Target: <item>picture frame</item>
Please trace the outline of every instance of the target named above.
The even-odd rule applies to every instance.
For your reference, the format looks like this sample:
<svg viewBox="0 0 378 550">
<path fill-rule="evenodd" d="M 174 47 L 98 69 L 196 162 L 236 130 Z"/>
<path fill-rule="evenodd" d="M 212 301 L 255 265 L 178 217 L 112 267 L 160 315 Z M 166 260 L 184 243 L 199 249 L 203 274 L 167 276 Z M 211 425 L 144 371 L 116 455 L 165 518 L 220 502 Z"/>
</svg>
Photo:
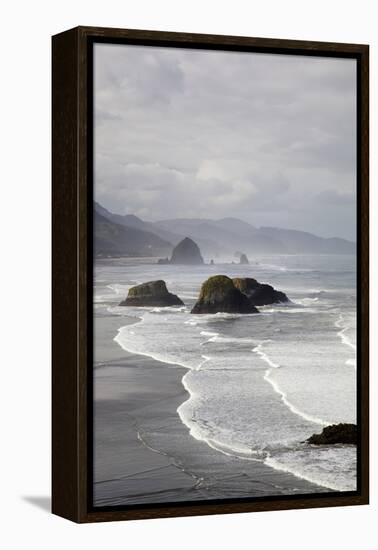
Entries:
<svg viewBox="0 0 378 550">
<path fill-rule="evenodd" d="M 368 504 L 369 500 L 369 49 L 367 45 L 182 33 L 79 26 L 52 37 L 52 512 L 77 523 L 295 509 L 357 505 Z M 357 491 L 323 492 L 318 494 L 290 495 L 164 503 L 137 504 L 132 506 L 93 506 L 93 499 L 93 263 L 93 171 L 94 161 L 93 138 L 93 46 L 106 43 L 153 47 L 291 55 L 356 59 L 357 69 L 357 141 L 356 145 L 357 203 L 357 417 L 358 437 L 357 470 Z"/>
</svg>

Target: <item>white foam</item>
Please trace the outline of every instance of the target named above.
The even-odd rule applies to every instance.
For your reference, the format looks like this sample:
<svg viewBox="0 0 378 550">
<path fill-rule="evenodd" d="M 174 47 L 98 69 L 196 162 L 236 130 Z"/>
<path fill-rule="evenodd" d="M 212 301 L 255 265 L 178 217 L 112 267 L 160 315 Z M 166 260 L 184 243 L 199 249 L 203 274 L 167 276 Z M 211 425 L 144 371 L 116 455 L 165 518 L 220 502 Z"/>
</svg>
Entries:
<svg viewBox="0 0 378 550">
<path fill-rule="evenodd" d="M 266 454 L 252 449 L 246 445 L 239 444 L 239 445 L 225 443 L 213 438 L 206 437 L 203 430 L 193 419 L 191 415 L 186 414 L 185 407 L 189 401 L 193 401 L 199 397 L 187 382 L 188 372 L 182 379 L 182 383 L 189 396 L 188 400 L 184 402 L 177 408 L 177 412 L 183 424 L 188 427 L 190 435 L 195 439 L 206 443 L 210 447 L 219 452 L 228 456 L 249 460 L 260 460 Z M 204 356 L 204 360 L 201 366 L 211 358 Z"/>
<path fill-rule="evenodd" d="M 259 345 L 252 349 L 252 351 L 261 357 L 270 367 L 275 368 L 279 368 L 280 366 L 281 365 L 277 364 L 270 360 L 270 359 L 262 350 L 262 345 L 264 344 L 259 344 Z"/>
<path fill-rule="evenodd" d="M 109 296 L 107 295 L 103 295 L 99 294 L 99 295 L 94 296 L 94 300 L 93 300 L 95 305 L 99 304 L 100 305 L 109 302 Z"/>
<path fill-rule="evenodd" d="M 341 329 L 337 334 L 341 340 L 344 345 L 350 348 L 355 352 L 354 357 L 346 360 L 345 364 L 352 367 L 356 370 L 357 367 L 356 362 L 356 345 L 349 339 L 345 332 L 352 328 L 352 324 L 345 321 L 344 317 L 341 313 L 338 318 L 334 323 L 336 327 Z"/>
<path fill-rule="evenodd" d="M 309 304 L 314 304 L 319 301 L 319 298 L 317 297 L 312 298 L 308 297 L 307 298 L 299 299 L 296 300 L 295 303 L 298 304 L 305 306 Z"/>
<path fill-rule="evenodd" d="M 131 325 L 124 326 L 118 329 L 118 332 L 114 339 L 125 351 L 149 357 L 157 361 L 173 365 L 181 366 L 187 369 L 194 370 L 198 370 L 211 358 L 201 354 L 196 355 L 192 354 L 189 356 L 179 356 L 174 350 L 169 348 L 164 351 L 164 346 L 160 345 L 153 349 L 148 349 L 144 340 L 143 335 L 140 331 L 145 323 L 149 326 L 148 320 L 154 318 L 154 313 L 146 310 L 143 316 L 139 317 L 140 321 L 137 326 L 138 331 L 131 329 Z M 167 333 L 172 339 L 172 333 L 170 330 L 171 325 L 167 322 Z M 162 335 L 155 341 L 163 345 Z M 128 338 L 131 334 L 134 338 L 132 339 Z M 168 316 L 163 320 L 168 321 Z M 181 314 L 186 314 L 182 310 Z M 153 327 L 157 326 L 154 322 Z M 171 310 L 167 313 L 173 313 Z M 177 341 L 173 340 L 172 341 L 177 343 Z"/>
<path fill-rule="evenodd" d="M 323 480 L 319 480 L 318 478 L 302 472 L 300 474 L 297 468 L 282 464 L 277 460 L 271 457 L 267 457 L 264 462 L 266 465 L 271 467 L 276 470 L 292 474 L 299 478 L 307 481 L 330 489 L 336 491 L 342 490 L 336 484 L 332 483 L 329 479 Z"/>
<path fill-rule="evenodd" d="M 206 336 L 215 337 L 213 336 L 218 336 L 219 333 L 215 332 L 205 331 L 201 331 L 200 334 Z"/>
<path fill-rule="evenodd" d="M 282 304 L 277 304 L 275 307 L 269 306 L 262 309 L 259 313 L 273 313 L 296 314 L 298 313 L 303 314 L 308 314 L 319 313 L 316 309 L 303 306 L 301 304 L 297 304 L 296 303 L 297 307 L 282 307 Z"/>
<path fill-rule="evenodd" d="M 356 449 L 353 445 L 346 447 L 327 447 L 314 449 L 310 447 L 305 447 L 282 453 L 274 457 L 269 454 L 265 460 L 265 464 L 277 470 L 293 474 L 297 477 L 324 487 L 334 491 L 351 491 L 356 490 Z"/>
<path fill-rule="evenodd" d="M 123 336 L 126 334 L 130 335 L 135 335 L 135 330 L 131 329 L 129 325 L 127 325 L 119 328 L 117 334 L 114 338 L 114 341 L 118 343 L 122 349 L 130 353 L 134 353 L 151 358 L 159 362 L 177 365 L 179 364 L 178 362 L 169 360 L 169 358 L 156 354 L 149 352 L 145 352 L 140 349 L 136 349 L 131 342 L 128 344 L 129 340 Z M 144 323 L 144 318 L 140 316 L 140 324 Z"/>
<path fill-rule="evenodd" d="M 215 336 L 208 341 L 211 341 L 221 343 L 235 343 L 240 344 L 253 343 L 253 340 L 249 338 L 226 337 L 221 336 L 216 335 L 218 336 Z"/>
<path fill-rule="evenodd" d="M 260 344 L 252 350 L 254 352 L 262 358 L 271 368 L 265 372 L 264 379 L 269 382 L 272 386 L 275 392 L 280 395 L 283 402 L 290 410 L 290 411 L 308 421 L 323 426 L 327 426 L 331 424 L 330 422 L 308 414 L 300 410 L 287 400 L 287 395 L 280 388 L 276 382 L 270 378 L 271 370 L 273 368 L 275 369 L 280 368 L 280 364 L 275 363 L 269 358 L 267 354 L 263 352 L 261 348 L 263 344 Z"/>
<path fill-rule="evenodd" d="M 289 269 L 283 266 L 281 266 L 273 264 L 260 264 L 260 268 L 265 269 L 272 271 L 276 271 L 285 272 L 289 271 Z"/>
<path fill-rule="evenodd" d="M 145 308 L 147 309 L 152 313 L 167 313 L 165 312 L 179 313 L 187 310 L 186 306 L 161 306 L 157 307 L 153 307 L 152 309 L 149 307 Z"/>
<path fill-rule="evenodd" d="M 135 285 L 131 284 L 125 285 L 119 284 L 110 284 L 106 287 L 113 291 L 116 295 L 120 296 L 127 295 L 129 289 L 133 286 Z"/>
<path fill-rule="evenodd" d="M 204 336 L 209 336 L 210 338 L 204 342 L 203 341 L 203 345 L 204 345 L 210 342 L 219 343 L 238 343 L 242 344 L 247 343 L 252 343 L 253 341 L 252 339 L 248 338 L 227 337 L 221 336 L 217 332 L 203 331 L 202 331 L 199 333 Z"/>
<path fill-rule="evenodd" d="M 340 314 L 338 319 L 335 323 L 336 327 L 341 329 L 337 334 L 341 339 L 342 343 L 350 347 L 355 351 L 356 351 L 356 346 L 345 334 L 346 331 L 351 328 L 351 325 L 347 324 L 345 324 L 345 322 L 344 318 L 342 314 Z"/>
</svg>

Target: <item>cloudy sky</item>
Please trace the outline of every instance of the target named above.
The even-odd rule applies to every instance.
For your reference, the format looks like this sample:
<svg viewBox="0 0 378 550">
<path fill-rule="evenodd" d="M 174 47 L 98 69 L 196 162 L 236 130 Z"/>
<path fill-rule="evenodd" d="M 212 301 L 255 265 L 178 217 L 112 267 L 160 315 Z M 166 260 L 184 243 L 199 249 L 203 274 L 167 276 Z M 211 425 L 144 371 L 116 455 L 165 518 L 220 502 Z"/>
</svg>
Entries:
<svg viewBox="0 0 378 550">
<path fill-rule="evenodd" d="M 95 50 L 95 199 L 112 212 L 135 214 L 146 220 L 174 218 L 208 218 L 237 217 L 257 226 L 265 225 L 305 230 L 323 236 L 337 236 L 355 240 L 356 134 L 356 67 L 355 60 L 293 56 L 97 44 Z"/>
</svg>

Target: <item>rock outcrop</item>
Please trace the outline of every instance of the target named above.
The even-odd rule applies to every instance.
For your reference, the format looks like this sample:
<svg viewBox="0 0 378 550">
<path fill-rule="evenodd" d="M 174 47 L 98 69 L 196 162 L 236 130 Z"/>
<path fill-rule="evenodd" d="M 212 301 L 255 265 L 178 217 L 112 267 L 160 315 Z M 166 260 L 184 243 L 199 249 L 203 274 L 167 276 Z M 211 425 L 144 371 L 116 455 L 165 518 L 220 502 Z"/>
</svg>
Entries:
<svg viewBox="0 0 378 550">
<path fill-rule="evenodd" d="M 255 313 L 259 311 L 252 305 L 247 296 L 234 286 L 232 279 L 223 275 L 218 275 L 208 278 L 202 285 L 199 298 L 192 310 L 191 313 L 196 314 L 214 314 L 219 312 L 230 313 L 240 313 L 244 314 Z"/>
<path fill-rule="evenodd" d="M 307 443 L 318 445 L 345 444 L 357 444 L 357 427 L 355 424 L 345 423 L 339 423 L 341 424 L 336 424 L 325 427 L 321 433 L 312 435 L 308 440 L 307 438 Z"/>
<path fill-rule="evenodd" d="M 247 255 L 243 253 L 240 255 L 240 259 L 239 263 L 242 265 L 249 265 L 249 261 Z"/>
<path fill-rule="evenodd" d="M 258 281 L 252 278 L 234 278 L 233 281 L 234 286 L 247 296 L 253 306 L 260 306 L 269 305 L 275 303 L 281 303 L 288 302 L 289 300 L 285 293 L 275 290 L 271 285 L 259 283 Z"/>
<path fill-rule="evenodd" d="M 167 290 L 166 283 L 162 280 L 157 280 L 144 283 L 130 288 L 126 299 L 119 304 L 121 306 L 126 306 L 141 307 L 145 306 L 150 307 L 159 307 L 180 305 L 184 305 L 181 299 Z"/>
<path fill-rule="evenodd" d="M 170 261 L 171 264 L 194 265 L 199 265 L 204 263 L 204 261 L 199 248 L 197 244 L 190 238 L 186 237 L 180 242 L 177 245 L 174 249 Z"/>
</svg>

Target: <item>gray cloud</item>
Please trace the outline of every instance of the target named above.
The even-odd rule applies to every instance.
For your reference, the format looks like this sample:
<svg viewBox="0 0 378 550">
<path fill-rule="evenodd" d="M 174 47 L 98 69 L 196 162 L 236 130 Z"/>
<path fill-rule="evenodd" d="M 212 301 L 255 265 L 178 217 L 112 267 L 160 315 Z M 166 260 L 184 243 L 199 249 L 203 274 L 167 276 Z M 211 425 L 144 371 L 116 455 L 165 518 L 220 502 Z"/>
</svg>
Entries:
<svg viewBox="0 0 378 550">
<path fill-rule="evenodd" d="M 133 213 L 149 220 L 177 217 L 239 217 L 255 225 L 273 225 L 306 230 L 325 236 L 355 238 L 356 118 L 355 60 L 342 59 L 157 48 L 102 44 L 95 46 L 95 196 L 104 206 L 117 213 Z"/>
</svg>

